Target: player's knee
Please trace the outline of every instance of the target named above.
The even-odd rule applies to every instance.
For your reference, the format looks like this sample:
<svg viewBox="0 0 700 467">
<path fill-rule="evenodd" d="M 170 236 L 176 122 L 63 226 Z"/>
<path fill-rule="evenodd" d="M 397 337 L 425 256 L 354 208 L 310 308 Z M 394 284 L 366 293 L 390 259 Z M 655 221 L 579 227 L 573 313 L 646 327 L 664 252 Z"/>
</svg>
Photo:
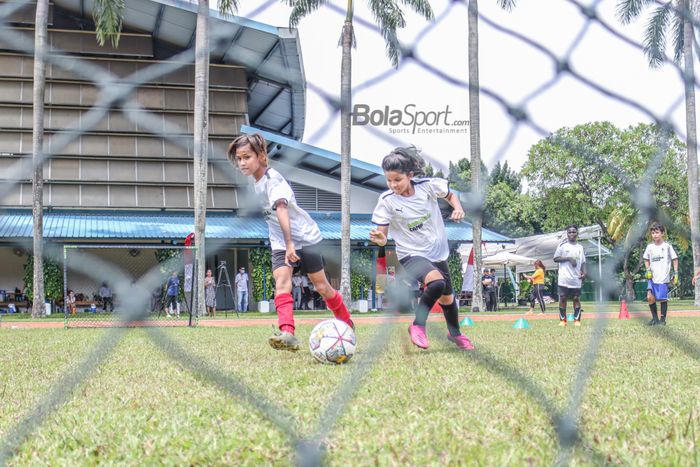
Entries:
<svg viewBox="0 0 700 467">
<path fill-rule="evenodd" d="M 441 297 L 446 286 L 446 282 L 443 278 L 439 280 L 435 280 L 427 284 L 424 291 L 424 294 L 433 301 L 437 300 Z"/>
</svg>

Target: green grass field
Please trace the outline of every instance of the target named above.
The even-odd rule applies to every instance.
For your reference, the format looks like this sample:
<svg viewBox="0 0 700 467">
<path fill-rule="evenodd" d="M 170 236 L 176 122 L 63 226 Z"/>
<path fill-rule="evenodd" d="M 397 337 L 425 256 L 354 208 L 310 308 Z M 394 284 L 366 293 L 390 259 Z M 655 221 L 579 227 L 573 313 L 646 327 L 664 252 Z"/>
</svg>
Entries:
<svg viewBox="0 0 700 467">
<path fill-rule="evenodd" d="M 619 312 L 620 302 L 611 301 L 600 304 L 596 302 L 582 302 L 582 308 L 588 312 Z M 670 310 L 691 310 L 696 309 L 692 300 L 670 300 Z M 0 321 L 13 321 L 32 320 L 31 313 L 0 314 Z M 498 313 L 502 314 L 509 313 L 521 313 L 528 310 L 528 306 L 516 306 L 509 304 L 505 308 L 501 302 Z M 648 312 L 648 307 L 645 301 L 636 301 L 628 304 L 629 312 Z M 266 318 L 275 317 L 274 313 L 247 312 L 239 314 L 241 318 Z M 113 313 L 103 313 L 99 312 L 95 314 L 89 313 L 78 313 L 77 317 L 87 319 L 99 319 L 105 317 L 113 317 Z M 229 310 L 225 312 L 219 309 L 215 318 L 205 317 L 200 319 L 213 319 L 236 318 L 236 312 Z M 316 317 L 323 316 L 324 311 L 305 311 L 297 310 L 294 315 L 306 317 Z M 64 320 L 64 313 L 55 313 L 40 319 L 44 320 Z M 557 305 L 553 303 L 546 306 L 549 313 L 557 313 Z M 380 313 L 370 311 L 367 315 L 372 316 Z M 469 308 L 461 308 L 461 312 L 470 312 Z M 571 303 L 568 310 L 573 313 Z M 535 311 L 540 312 L 537 306 Z"/>
<path fill-rule="evenodd" d="M 551 418 L 567 406 L 579 359 L 586 351 L 595 326 L 590 319 L 580 328 L 559 328 L 554 320 L 532 322 L 530 331 L 513 330 L 510 322 L 479 322 L 467 332 L 478 348 L 473 352 L 458 352 L 444 337 L 444 323 L 430 324 L 431 349 L 422 352 L 409 344 L 404 324 L 395 326 L 388 347 L 363 380 L 357 378 L 378 325 L 358 326 L 359 351 L 348 365 L 337 367 L 316 364 L 306 349 L 295 354 L 274 351 L 265 344 L 270 327 L 169 329 L 162 331 L 203 362 L 283 408 L 274 414 L 289 413 L 302 438 L 314 432 L 337 386 L 359 384 L 357 392 L 328 435 L 326 464 L 333 465 L 539 465 L 555 463 L 560 448 Z M 295 452 L 284 432 L 242 398 L 197 375 L 175 360 L 175 349 L 162 350 L 150 340 L 147 329 L 129 330 L 104 363 L 69 394 L 68 400 L 39 425 L 8 461 L 13 465 L 156 464 L 223 465 L 292 464 Z M 599 352 L 583 395 L 580 423 L 581 442 L 573 451 L 572 464 L 697 465 L 700 458 L 700 318 L 671 318 L 667 328 L 646 328 L 640 320 L 608 320 Z M 5 441 L 9 431 L 56 385 L 62 375 L 77 366 L 109 330 L 18 329 L 0 328 L 0 439 Z M 298 334 L 305 343 L 311 326 L 299 326 Z"/>
</svg>

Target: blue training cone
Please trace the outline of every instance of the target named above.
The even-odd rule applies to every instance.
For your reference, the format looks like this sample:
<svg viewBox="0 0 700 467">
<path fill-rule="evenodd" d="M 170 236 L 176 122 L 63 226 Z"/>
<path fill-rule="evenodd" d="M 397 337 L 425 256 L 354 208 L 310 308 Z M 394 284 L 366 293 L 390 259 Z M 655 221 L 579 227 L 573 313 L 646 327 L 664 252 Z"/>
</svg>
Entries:
<svg viewBox="0 0 700 467">
<path fill-rule="evenodd" d="M 460 325 L 470 327 L 474 326 L 474 323 L 472 319 L 468 316 L 466 316 L 460 323 Z"/>
<path fill-rule="evenodd" d="M 513 329 L 529 329 L 529 325 L 528 321 L 524 318 L 519 318 L 515 323 L 514 322 Z"/>
<path fill-rule="evenodd" d="M 568 315 L 567 313 L 567 321 L 572 322 L 574 321 L 574 315 L 573 313 L 569 313 Z"/>
</svg>

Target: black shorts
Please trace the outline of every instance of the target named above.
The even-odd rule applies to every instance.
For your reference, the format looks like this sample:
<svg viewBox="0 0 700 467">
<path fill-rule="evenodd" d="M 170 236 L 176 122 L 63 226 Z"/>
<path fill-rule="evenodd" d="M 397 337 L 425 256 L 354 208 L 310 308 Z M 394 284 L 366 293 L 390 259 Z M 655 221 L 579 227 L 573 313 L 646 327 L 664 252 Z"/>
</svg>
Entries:
<svg viewBox="0 0 700 467">
<path fill-rule="evenodd" d="M 581 293 L 581 288 L 571 288 L 563 286 L 558 286 L 558 293 L 559 297 L 568 298 L 579 298 Z"/>
<path fill-rule="evenodd" d="M 449 268 L 447 261 L 432 262 L 425 258 L 420 256 L 408 256 L 399 260 L 400 263 L 406 271 L 406 276 L 411 279 L 416 280 L 424 284 L 426 276 L 433 270 L 438 270 L 442 275 L 446 283 L 443 295 L 448 295 L 453 294 L 453 290 L 450 278 Z"/>
<path fill-rule="evenodd" d="M 306 246 L 296 250 L 296 254 L 301 260 L 290 265 L 293 267 L 293 273 L 299 271 L 303 274 L 315 273 L 324 269 L 325 263 L 322 253 L 322 241 L 317 244 Z M 272 250 L 272 271 L 282 267 L 287 267 L 285 260 L 286 250 Z"/>
</svg>

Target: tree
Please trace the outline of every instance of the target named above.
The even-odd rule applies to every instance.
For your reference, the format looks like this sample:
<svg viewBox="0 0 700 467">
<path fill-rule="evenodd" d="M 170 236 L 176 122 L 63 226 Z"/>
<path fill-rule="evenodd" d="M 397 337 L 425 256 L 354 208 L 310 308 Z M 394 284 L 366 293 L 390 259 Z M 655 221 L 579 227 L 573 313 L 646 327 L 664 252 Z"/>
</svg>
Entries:
<svg viewBox="0 0 700 467">
<path fill-rule="evenodd" d="M 491 186 L 497 185 L 499 183 L 503 182 L 510 186 L 515 192 L 520 193 L 522 188 L 521 179 L 520 175 L 514 170 L 510 168 L 506 160 L 501 166 L 500 160 L 491 171 L 489 178 L 489 182 Z"/>
<path fill-rule="evenodd" d="M 46 63 L 47 47 L 48 0 L 38 0 L 36 5 L 35 28 L 35 43 L 33 77 L 33 106 L 32 157 L 33 167 L 32 190 L 33 230 L 33 296 L 32 317 L 38 317 L 45 313 L 44 300 L 43 226 L 43 188 L 44 110 Z"/>
<path fill-rule="evenodd" d="M 195 288 L 192 307 L 196 316 L 204 316 L 206 310 L 204 284 L 206 257 L 206 221 L 208 174 L 208 160 L 209 72 L 210 57 L 209 44 L 209 0 L 199 0 L 198 7 L 195 41 L 195 71 L 194 94 L 194 136 L 193 159 L 194 189 L 194 220 L 195 240 L 197 248 L 195 252 L 196 262 L 194 284 Z M 238 12 L 238 0 L 221 0 L 219 4 L 219 10 L 222 14 Z"/>
<path fill-rule="evenodd" d="M 696 115 L 695 104 L 695 80 L 693 64 L 693 45 L 695 38 L 693 22 L 697 20 L 694 12 L 699 6 L 696 0 L 669 0 L 655 8 L 648 22 L 644 36 L 644 48 L 651 68 L 659 67 L 665 60 L 666 38 L 669 31 L 673 37 L 674 62 L 678 64 L 683 61 L 684 66 L 683 71 L 685 96 L 686 126 L 688 205 L 694 270 L 700 267 L 700 210 L 698 196 L 698 173 Z M 618 16 L 622 23 L 627 24 L 639 17 L 646 6 L 658 3 L 650 0 L 619 0 L 617 6 Z M 700 307 L 700 280 L 695 285 L 695 295 L 694 304 Z"/>
<path fill-rule="evenodd" d="M 480 142 L 479 78 L 478 61 L 478 0 L 469 0 L 468 5 L 468 66 L 470 133 L 470 153 L 471 167 L 481 167 Z M 481 259 L 482 217 L 482 209 L 484 196 L 480 171 L 474 170 L 471 174 L 472 199 L 471 204 L 480 208 L 472 209 L 472 221 L 474 253 L 474 268 L 478 275 L 482 269 Z M 481 287 L 474 286 L 473 309 L 478 309 L 483 300 Z M 496 0 L 500 7 L 509 10 L 514 6 L 515 0 Z"/>
<path fill-rule="evenodd" d="M 350 240 L 351 132 L 351 106 L 352 102 L 351 85 L 351 72 L 352 58 L 351 51 L 355 43 L 353 20 L 354 10 L 354 0 L 347 0 L 346 17 L 342 28 L 340 43 L 342 47 L 341 78 L 341 238 L 341 293 L 345 302 L 349 304 L 351 299 L 350 252 Z M 368 5 L 386 45 L 386 54 L 394 67 L 398 67 L 400 59 L 400 46 L 396 31 L 406 25 L 404 16 L 400 3 L 410 8 L 428 20 L 433 20 L 433 12 L 428 0 L 387 0 L 381 1 L 369 0 Z M 301 20 L 330 0 L 284 0 L 292 9 L 289 20 L 290 28 L 296 28 Z"/>
<path fill-rule="evenodd" d="M 532 235 L 539 230 L 540 218 L 535 202 L 527 195 L 514 190 L 510 184 L 502 181 L 490 186 L 484 204 L 484 226 L 512 237 L 519 237 Z"/>
<path fill-rule="evenodd" d="M 656 218 L 664 219 L 666 223 L 684 224 L 687 205 L 685 175 L 682 162 L 685 148 L 679 140 L 658 126 L 643 123 L 622 131 L 608 122 L 594 122 L 561 129 L 534 145 L 530 150 L 522 172 L 529 184 L 529 193 L 540 210 L 547 214 L 542 218 L 544 231 L 560 230 L 566 225 L 573 223 L 581 225 L 597 224 L 601 229 L 604 242 L 613 247 L 624 243 L 623 272 L 628 292 L 632 291 L 634 276 L 642 265 L 638 262 L 631 265 L 630 260 L 644 243 L 644 238 L 633 238 L 629 233 L 638 214 L 634 198 L 644 194 L 629 191 L 629 186 L 641 186 L 649 164 L 660 149 L 664 150 L 660 167 L 655 172 L 650 194 L 657 209 Z"/>
</svg>

